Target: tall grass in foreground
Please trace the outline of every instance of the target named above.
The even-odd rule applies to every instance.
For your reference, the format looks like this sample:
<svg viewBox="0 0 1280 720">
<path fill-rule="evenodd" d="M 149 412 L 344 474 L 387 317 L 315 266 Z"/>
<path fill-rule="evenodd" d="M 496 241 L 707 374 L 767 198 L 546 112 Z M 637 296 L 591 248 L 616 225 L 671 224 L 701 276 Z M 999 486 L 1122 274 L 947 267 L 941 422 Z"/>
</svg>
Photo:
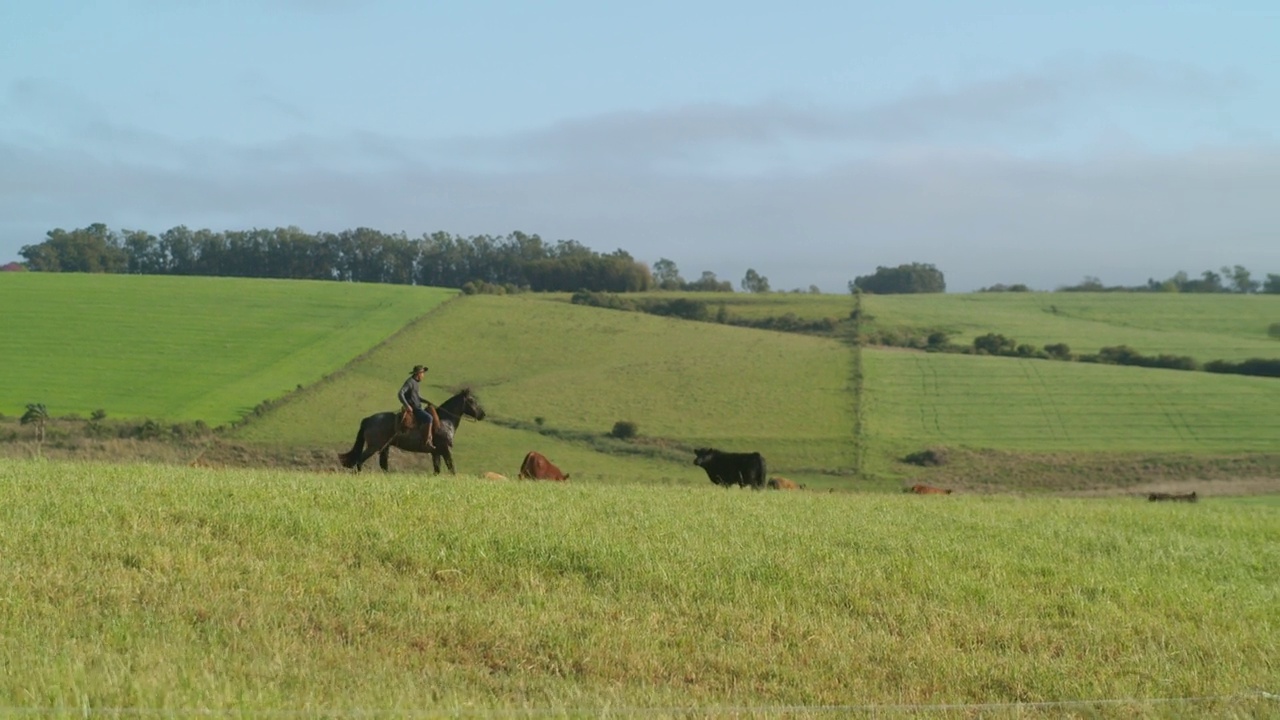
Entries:
<svg viewBox="0 0 1280 720">
<path fill-rule="evenodd" d="M 1128 698 L 1132 701 L 1083 707 L 1100 716 L 1139 717 L 1209 712 L 1217 716 L 1280 715 L 1256 690 L 1276 691 L 1280 673 L 1280 527 L 1274 507 L 1215 502 L 1187 505 L 995 497 L 864 496 L 736 491 L 705 487 L 595 486 L 266 472 L 8 462 L 0 474 L 0 708 L 207 710 L 237 713 L 482 712 L 532 709 L 575 715 L 712 714 L 731 708 L 1001 703 Z M 1146 703 L 1147 698 L 1230 697 L 1210 702 Z M 1007 714 L 1035 715 L 1026 705 Z"/>
</svg>

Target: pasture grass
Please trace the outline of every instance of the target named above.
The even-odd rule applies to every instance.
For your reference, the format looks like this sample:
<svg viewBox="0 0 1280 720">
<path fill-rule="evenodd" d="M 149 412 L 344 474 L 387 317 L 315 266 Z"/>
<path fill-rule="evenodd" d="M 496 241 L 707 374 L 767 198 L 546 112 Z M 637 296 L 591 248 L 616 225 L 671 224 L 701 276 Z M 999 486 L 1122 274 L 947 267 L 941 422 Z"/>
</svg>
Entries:
<svg viewBox="0 0 1280 720">
<path fill-rule="evenodd" d="M 1280 358 L 1280 342 L 1268 336 L 1268 326 L 1280 320 L 1280 295 L 1034 292 L 900 295 L 864 295 L 863 318 L 867 331 L 906 328 L 926 332 L 936 330 L 952 333 L 952 343 L 970 346 L 975 337 L 993 332 L 1042 349 L 1045 344 L 1067 343 L 1074 353 L 1096 353 L 1101 347 L 1127 345 L 1146 355 L 1185 355 L 1202 362 L 1219 359 Z"/>
<path fill-rule="evenodd" d="M 852 467 L 852 395 L 847 385 L 852 353 L 838 341 L 570 305 L 527 296 L 463 296 L 425 317 L 328 380 L 294 395 L 267 415 L 232 431 L 231 437 L 248 442 L 276 442 L 287 445 L 327 443 L 344 451 L 352 445 L 361 417 L 396 407 L 394 396 L 414 360 L 423 359 L 431 368 L 423 383 L 426 398 L 439 404 L 464 385 L 474 388 L 493 422 L 464 422 L 455 446 L 468 472 L 517 467 L 526 452 L 538 449 L 567 470 L 604 479 L 638 475 L 706 482 L 705 473 L 692 466 L 692 448 L 704 445 L 763 452 L 778 472 L 817 478 Z M 607 437 L 617 421 L 636 422 L 641 436 L 624 451 Z"/>
<path fill-rule="evenodd" d="M 883 456 L 895 456 L 937 445 L 966 448 L 1050 452 L 1087 449 L 1098 452 L 1161 452 L 1176 453 L 1277 452 L 1280 422 L 1274 411 L 1280 404 L 1280 383 L 1276 379 L 1022 359 L 868 349 L 863 351 L 868 444 Z"/>
<path fill-rule="evenodd" d="M 0 412 L 20 415 L 27 403 L 44 403 L 51 414 L 88 416 L 99 408 L 113 418 L 153 418 L 172 422 L 201 420 L 214 427 L 243 418 L 262 402 L 316 382 L 387 338 L 413 319 L 457 294 L 453 290 L 389 285 L 287 280 L 54 273 L 0 273 L 0 336 L 0 364 L 6 376 L 0 386 Z"/>
<path fill-rule="evenodd" d="M 18 713 L 80 715 L 93 711 L 153 714 L 532 714 L 566 716 L 683 716 L 921 711 L 941 716 L 1264 717 L 1280 714 L 1258 691 L 1275 691 L 1280 672 L 1280 529 L 1273 506 L 1207 501 L 1193 505 L 1043 498 L 754 492 L 703 487 L 491 482 L 468 477 L 428 482 L 404 475 L 362 476 L 25 461 L 0 463 L 0 706 Z"/>
</svg>

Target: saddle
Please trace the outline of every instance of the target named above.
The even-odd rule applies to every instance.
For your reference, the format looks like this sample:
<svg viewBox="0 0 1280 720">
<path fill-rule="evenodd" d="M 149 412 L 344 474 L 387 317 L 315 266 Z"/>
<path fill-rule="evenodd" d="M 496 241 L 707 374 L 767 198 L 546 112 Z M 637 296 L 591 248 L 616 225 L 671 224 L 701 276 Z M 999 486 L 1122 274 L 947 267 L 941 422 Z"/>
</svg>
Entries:
<svg viewBox="0 0 1280 720">
<path fill-rule="evenodd" d="M 398 420 L 399 429 L 404 432 L 413 430 L 419 425 L 416 421 L 414 413 L 410 407 L 402 407 Z M 438 413 L 433 405 L 428 405 L 427 410 L 431 415 L 433 419 L 432 426 L 424 431 L 424 443 L 429 448 L 434 447 L 434 428 L 440 427 L 440 422 Z"/>
</svg>

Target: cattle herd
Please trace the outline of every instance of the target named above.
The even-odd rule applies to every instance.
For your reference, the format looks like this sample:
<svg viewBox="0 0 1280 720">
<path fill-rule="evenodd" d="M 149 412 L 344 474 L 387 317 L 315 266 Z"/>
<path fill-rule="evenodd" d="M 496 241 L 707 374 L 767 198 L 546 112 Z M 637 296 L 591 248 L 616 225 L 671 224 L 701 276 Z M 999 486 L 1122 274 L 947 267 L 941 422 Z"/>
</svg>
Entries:
<svg viewBox="0 0 1280 720">
<path fill-rule="evenodd" d="M 742 453 L 726 452 L 711 448 L 696 448 L 693 464 L 703 468 L 711 482 L 720 487 L 747 487 L 757 490 L 765 488 L 776 490 L 802 490 L 805 486 L 783 477 L 767 478 L 767 466 L 764 456 L 757 452 Z M 570 476 L 539 452 L 532 451 L 526 454 L 519 470 L 518 478 L 532 480 L 568 481 Z M 1198 502 L 1197 492 L 1181 493 L 1154 492 L 1147 495 L 1149 501 Z M 950 495 L 954 490 L 919 483 L 903 488 L 904 493 L 923 495 Z M 507 478 L 499 473 L 487 472 L 485 478 L 497 480 Z"/>
</svg>

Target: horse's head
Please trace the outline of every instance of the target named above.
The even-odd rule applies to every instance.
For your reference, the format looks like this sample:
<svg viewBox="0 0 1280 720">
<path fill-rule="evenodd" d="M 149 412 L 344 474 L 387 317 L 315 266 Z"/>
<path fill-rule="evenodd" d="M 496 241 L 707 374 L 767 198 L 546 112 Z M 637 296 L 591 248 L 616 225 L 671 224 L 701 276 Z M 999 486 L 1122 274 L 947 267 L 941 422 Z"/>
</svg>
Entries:
<svg viewBox="0 0 1280 720">
<path fill-rule="evenodd" d="M 476 396 L 469 388 L 465 388 L 460 394 L 463 401 L 461 414 L 469 416 L 478 421 L 484 419 L 485 413 Z"/>
</svg>

